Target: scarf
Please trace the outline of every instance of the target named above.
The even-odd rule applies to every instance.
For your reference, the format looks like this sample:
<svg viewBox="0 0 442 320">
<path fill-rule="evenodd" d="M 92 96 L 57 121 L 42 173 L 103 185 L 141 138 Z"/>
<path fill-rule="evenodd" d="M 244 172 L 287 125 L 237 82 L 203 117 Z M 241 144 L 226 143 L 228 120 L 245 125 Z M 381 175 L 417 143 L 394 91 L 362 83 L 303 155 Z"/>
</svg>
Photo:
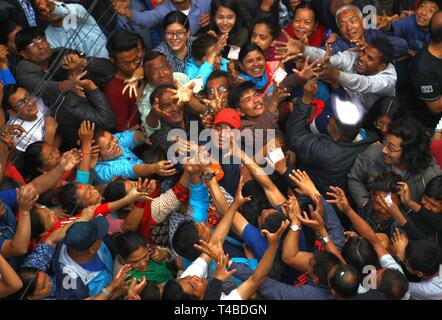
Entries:
<svg viewBox="0 0 442 320">
<path fill-rule="evenodd" d="M 269 78 L 271 81 L 271 77 L 269 77 L 270 71 L 268 65 L 269 64 L 266 64 L 266 68 L 264 73 L 263 76 L 262 76 L 258 78 L 250 76 L 246 74 L 240 73 L 240 77 L 247 81 L 250 81 L 254 83 L 255 87 L 255 89 L 260 90 L 264 90 L 267 86 L 269 82 Z"/>
</svg>

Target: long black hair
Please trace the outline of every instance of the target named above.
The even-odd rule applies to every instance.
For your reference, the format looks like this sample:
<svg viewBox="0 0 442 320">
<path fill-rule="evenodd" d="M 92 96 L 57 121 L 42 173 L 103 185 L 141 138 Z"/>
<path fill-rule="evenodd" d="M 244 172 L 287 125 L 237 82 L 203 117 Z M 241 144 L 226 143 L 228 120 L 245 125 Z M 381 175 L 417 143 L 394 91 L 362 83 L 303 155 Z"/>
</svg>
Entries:
<svg viewBox="0 0 442 320">
<path fill-rule="evenodd" d="M 399 137 L 402 140 L 401 145 L 402 152 L 400 157 L 402 162 L 410 173 L 415 174 L 423 171 L 428 168 L 432 160 L 432 156 L 430 148 L 430 139 L 419 122 L 410 117 L 404 117 L 392 123 L 390 129 L 389 134 Z"/>
<path fill-rule="evenodd" d="M 210 29 L 215 31 L 218 35 L 220 33 L 217 26 L 215 21 L 215 17 L 216 13 L 220 7 L 225 7 L 229 9 L 235 13 L 236 17 L 235 24 L 233 28 L 230 33 L 232 34 L 236 34 L 243 25 L 243 22 L 239 13 L 238 5 L 238 1 L 236 0 L 212 0 L 211 4 L 210 15 Z"/>
</svg>

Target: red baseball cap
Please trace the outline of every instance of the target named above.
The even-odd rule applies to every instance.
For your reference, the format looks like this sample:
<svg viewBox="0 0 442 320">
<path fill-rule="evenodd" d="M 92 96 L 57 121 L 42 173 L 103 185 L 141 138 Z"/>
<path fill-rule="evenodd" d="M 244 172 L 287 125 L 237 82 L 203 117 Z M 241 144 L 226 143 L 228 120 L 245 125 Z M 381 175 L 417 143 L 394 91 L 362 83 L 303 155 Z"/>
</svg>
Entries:
<svg viewBox="0 0 442 320">
<path fill-rule="evenodd" d="M 221 123 L 225 123 L 229 125 L 234 128 L 239 129 L 240 127 L 240 117 L 239 113 L 235 110 L 230 108 L 226 108 L 217 113 L 214 120 L 214 125 L 220 124 Z"/>
</svg>

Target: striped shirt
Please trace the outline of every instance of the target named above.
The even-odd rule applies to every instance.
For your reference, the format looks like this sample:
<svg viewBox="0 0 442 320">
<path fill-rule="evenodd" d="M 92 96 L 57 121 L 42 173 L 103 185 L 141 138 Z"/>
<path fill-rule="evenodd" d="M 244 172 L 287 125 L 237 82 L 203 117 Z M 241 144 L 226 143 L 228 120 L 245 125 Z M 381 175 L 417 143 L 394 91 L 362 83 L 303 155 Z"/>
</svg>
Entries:
<svg viewBox="0 0 442 320">
<path fill-rule="evenodd" d="M 184 73 L 185 64 L 186 64 L 188 60 L 192 57 L 191 46 L 195 38 L 196 37 L 190 36 L 187 41 L 186 45 L 188 49 L 186 57 L 182 60 L 176 55 L 167 43 L 167 42 L 163 41 L 153 50 L 159 52 L 165 55 L 172 69 L 172 72 L 177 72 Z"/>
</svg>

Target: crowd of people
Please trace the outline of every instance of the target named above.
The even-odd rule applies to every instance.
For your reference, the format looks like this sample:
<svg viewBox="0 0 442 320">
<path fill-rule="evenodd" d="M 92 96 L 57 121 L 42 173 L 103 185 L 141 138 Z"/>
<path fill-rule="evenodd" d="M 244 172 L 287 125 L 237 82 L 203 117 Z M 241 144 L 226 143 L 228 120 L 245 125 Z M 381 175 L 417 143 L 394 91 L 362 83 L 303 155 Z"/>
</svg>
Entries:
<svg viewBox="0 0 442 320">
<path fill-rule="evenodd" d="M 18 300 L 373 300 L 442 300 L 442 94 L 442 0 L 231 0 L 0 0 L 0 298 Z"/>
</svg>

